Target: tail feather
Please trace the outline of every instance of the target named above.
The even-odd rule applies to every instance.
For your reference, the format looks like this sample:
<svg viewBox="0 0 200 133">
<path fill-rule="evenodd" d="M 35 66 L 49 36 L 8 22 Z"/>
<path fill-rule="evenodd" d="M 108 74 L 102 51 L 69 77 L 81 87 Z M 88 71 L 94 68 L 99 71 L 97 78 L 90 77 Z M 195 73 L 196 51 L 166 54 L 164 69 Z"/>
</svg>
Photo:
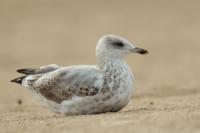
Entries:
<svg viewBox="0 0 200 133">
<path fill-rule="evenodd" d="M 14 83 L 22 84 L 23 79 L 24 79 L 28 76 L 21 76 L 23 77 L 19 77 L 15 79 L 11 80 L 11 82 L 16 82 Z"/>
</svg>

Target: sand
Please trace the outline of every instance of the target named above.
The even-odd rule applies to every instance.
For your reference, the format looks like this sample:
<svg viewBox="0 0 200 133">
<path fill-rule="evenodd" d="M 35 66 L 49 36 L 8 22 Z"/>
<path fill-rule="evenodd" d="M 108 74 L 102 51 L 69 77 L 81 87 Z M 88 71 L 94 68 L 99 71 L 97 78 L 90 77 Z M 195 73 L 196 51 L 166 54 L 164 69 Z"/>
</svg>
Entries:
<svg viewBox="0 0 200 133">
<path fill-rule="evenodd" d="M 111 132 L 120 133 L 138 133 L 200 133 L 200 87 L 199 83 L 200 75 L 200 63 L 199 59 L 200 55 L 199 51 L 200 47 L 200 18 L 199 14 L 200 10 L 200 2 L 196 0 L 170 0 L 166 1 L 156 0 L 149 0 L 143 1 L 135 0 L 113 1 L 115 0 L 105 1 L 85 0 L 81 1 L 47 0 L 26 0 L 11 1 L 1 0 L 0 7 L 0 67 L 0 133 L 25 133 L 29 132 L 38 133 L 56 133 L 60 132 L 93 133 Z M 141 47 L 149 50 L 150 54 L 143 56 L 134 54 L 127 57 L 126 60 L 135 74 L 135 82 L 132 100 L 124 109 L 119 112 L 94 115 L 72 116 L 65 116 L 53 113 L 41 105 L 28 90 L 8 81 L 20 75 L 14 71 L 19 68 L 34 67 L 55 63 L 64 66 L 80 64 L 96 64 L 95 52 L 95 48 L 97 40 L 100 36 L 107 33 L 113 33 L 124 37 Z"/>
</svg>

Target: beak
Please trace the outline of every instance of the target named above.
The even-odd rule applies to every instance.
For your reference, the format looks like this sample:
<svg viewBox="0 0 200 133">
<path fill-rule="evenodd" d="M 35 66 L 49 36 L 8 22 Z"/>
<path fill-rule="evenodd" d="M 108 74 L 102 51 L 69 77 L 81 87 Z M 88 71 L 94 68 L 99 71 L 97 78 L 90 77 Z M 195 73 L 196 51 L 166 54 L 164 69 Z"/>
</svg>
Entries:
<svg viewBox="0 0 200 133">
<path fill-rule="evenodd" d="M 135 53 L 144 54 L 148 54 L 148 51 L 142 48 L 134 47 L 136 48 L 131 49 L 130 52 Z"/>
</svg>

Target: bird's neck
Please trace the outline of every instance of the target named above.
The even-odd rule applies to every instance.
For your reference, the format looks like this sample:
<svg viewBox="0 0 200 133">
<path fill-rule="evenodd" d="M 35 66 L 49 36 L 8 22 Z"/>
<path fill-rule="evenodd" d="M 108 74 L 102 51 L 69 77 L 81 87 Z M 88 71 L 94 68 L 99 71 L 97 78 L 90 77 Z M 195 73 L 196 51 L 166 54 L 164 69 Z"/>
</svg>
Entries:
<svg viewBox="0 0 200 133">
<path fill-rule="evenodd" d="M 107 56 L 102 55 L 100 56 L 97 55 L 97 59 L 99 68 L 104 71 L 108 70 L 106 69 L 111 69 L 116 68 L 121 69 L 123 71 L 122 69 L 126 69 L 124 70 L 128 69 L 128 67 L 123 58 L 123 57 Z"/>
</svg>

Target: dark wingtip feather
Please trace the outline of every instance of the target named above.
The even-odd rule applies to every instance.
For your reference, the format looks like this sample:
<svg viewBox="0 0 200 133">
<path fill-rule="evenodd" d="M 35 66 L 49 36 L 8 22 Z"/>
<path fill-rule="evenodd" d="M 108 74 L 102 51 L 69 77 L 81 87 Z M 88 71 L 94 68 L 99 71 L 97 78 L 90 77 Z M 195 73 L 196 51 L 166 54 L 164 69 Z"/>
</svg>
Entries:
<svg viewBox="0 0 200 133">
<path fill-rule="evenodd" d="M 28 69 L 20 69 L 16 70 L 18 73 L 20 73 L 25 74 Z"/>
<path fill-rule="evenodd" d="M 29 68 L 25 68 L 27 69 L 21 69 L 15 70 L 19 73 L 26 74 L 27 75 L 34 74 L 35 73 L 35 69 Z"/>
<path fill-rule="evenodd" d="M 20 69 L 16 70 L 17 72 L 21 73 L 25 71 L 27 69 Z"/>
<path fill-rule="evenodd" d="M 27 77 L 26 76 L 22 76 L 22 77 L 17 78 L 10 81 L 10 82 L 14 82 L 20 84 L 22 84 L 23 79 Z"/>
</svg>

